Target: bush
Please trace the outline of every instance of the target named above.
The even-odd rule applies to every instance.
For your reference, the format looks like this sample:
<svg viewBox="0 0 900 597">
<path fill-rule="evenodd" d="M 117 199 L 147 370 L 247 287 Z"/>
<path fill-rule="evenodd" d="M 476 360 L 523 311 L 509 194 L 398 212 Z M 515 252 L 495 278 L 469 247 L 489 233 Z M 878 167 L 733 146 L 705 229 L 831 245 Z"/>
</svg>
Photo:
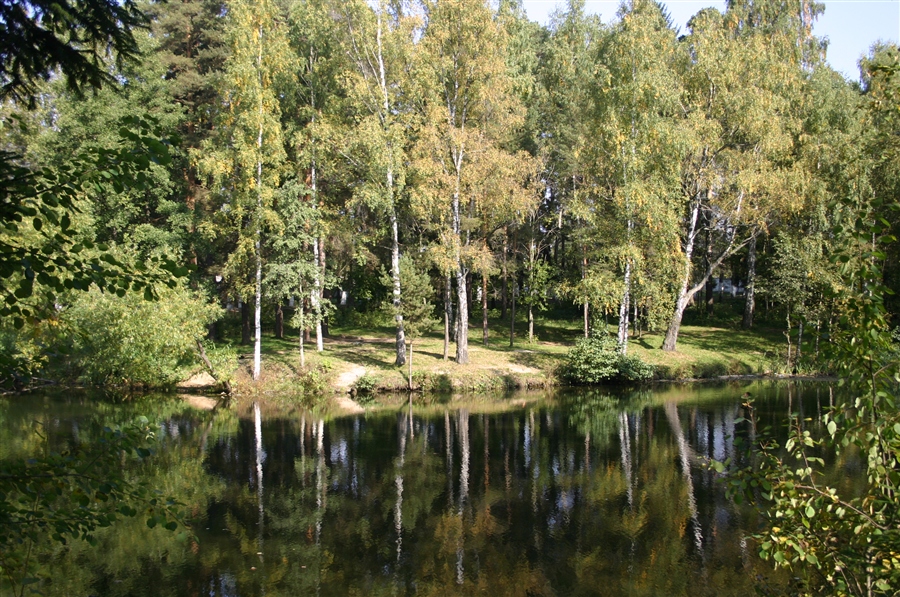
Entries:
<svg viewBox="0 0 900 597">
<path fill-rule="evenodd" d="M 619 375 L 622 380 L 629 381 L 647 381 L 653 379 L 656 371 L 654 366 L 643 361 L 635 355 L 624 355 L 620 357 L 619 368 Z"/>
<path fill-rule="evenodd" d="M 379 379 L 376 375 L 366 372 L 356 380 L 353 386 L 356 395 L 369 397 L 373 395 L 378 387 Z"/>
<path fill-rule="evenodd" d="M 206 335 L 207 325 L 218 317 L 222 310 L 185 288 L 159 288 L 159 300 L 146 302 L 141 295 L 131 292 L 122 297 L 95 289 L 72 296 L 72 302 L 60 313 L 60 321 L 77 332 L 69 339 L 71 345 L 60 351 L 70 354 L 70 364 L 80 371 L 83 380 L 96 385 L 119 385 L 161 387 L 174 384 L 182 378 L 188 368 L 197 366 L 196 340 Z"/>
<path fill-rule="evenodd" d="M 615 339 L 609 336 L 581 338 L 569 352 L 560 372 L 560 377 L 568 383 L 576 385 L 591 385 L 609 381 L 644 381 L 652 378 L 654 374 L 653 366 L 643 362 L 639 357 L 622 355 Z"/>
</svg>

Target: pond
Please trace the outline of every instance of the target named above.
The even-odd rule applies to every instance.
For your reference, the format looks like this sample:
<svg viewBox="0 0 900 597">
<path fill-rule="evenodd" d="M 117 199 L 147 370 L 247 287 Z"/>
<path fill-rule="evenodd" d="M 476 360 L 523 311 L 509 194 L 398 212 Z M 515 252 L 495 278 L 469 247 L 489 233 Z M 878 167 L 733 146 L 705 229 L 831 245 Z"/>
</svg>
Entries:
<svg viewBox="0 0 900 597">
<path fill-rule="evenodd" d="M 125 403 L 81 397 L 43 396 L 0 399 L 0 459 L 40 450 L 44 440 L 56 449 L 88 436 L 96 425 L 116 425 L 141 414 L 159 421 L 160 450 L 140 471 L 147 481 L 190 506 L 194 536 L 148 528 L 140 515 L 99 531 L 95 547 L 79 541 L 42 555 L 44 595 L 160 596 L 345 595 L 717 595 L 778 594 L 790 579 L 756 558 L 756 547 L 745 537 L 759 527 L 754 512 L 727 499 L 720 476 L 702 465 L 709 458 L 743 464 L 735 439 L 749 440 L 767 424 L 780 435 L 788 412 L 797 411 L 814 427 L 835 395 L 825 383 L 754 382 L 611 392 L 607 390 L 520 395 L 391 408 L 356 416 L 324 418 L 313 413 L 274 414 L 255 407 L 245 413 L 197 411 L 177 397 L 149 397 Z M 861 465 L 848 455 L 834 473 L 851 483 Z M 755 425 L 744 419 L 747 394 L 756 399 Z"/>
</svg>

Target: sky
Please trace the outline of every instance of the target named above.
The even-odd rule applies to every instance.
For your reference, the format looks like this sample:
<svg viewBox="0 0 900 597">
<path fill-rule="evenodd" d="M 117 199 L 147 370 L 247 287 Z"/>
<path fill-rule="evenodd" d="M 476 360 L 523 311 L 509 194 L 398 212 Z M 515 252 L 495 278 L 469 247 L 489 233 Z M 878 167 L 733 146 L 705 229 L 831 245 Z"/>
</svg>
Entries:
<svg viewBox="0 0 900 597">
<path fill-rule="evenodd" d="M 873 43 L 879 40 L 897 43 L 900 38 L 900 0 L 819 0 L 825 4 L 825 12 L 814 25 L 813 34 L 829 39 L 827 58 L 832 68 L 844 74 L 848 79 L 856 81 L 859 77 L 857 62 L 861 55 L 866 54 Z M 712 5 L 724 11 L 725 1 L 697 0 L 663 0 L 676 26 L 686 33 L 686 24 L 690 17 L 701 9 Z M 549 15 L 558 8 L 564 8 L 566 0 L 522 0 L 530 19 L 546 25 L 549 21 Z M 620 2 L 616 0 L 586 0 L 586 12 L 599 14 L 605 23 L 614 17 Z"/>
</svg>

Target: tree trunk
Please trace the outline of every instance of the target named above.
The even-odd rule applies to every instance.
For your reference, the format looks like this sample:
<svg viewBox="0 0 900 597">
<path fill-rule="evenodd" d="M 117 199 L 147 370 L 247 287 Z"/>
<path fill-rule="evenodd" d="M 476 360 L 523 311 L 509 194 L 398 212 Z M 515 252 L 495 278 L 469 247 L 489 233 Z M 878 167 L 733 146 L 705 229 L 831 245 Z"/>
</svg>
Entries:
<svg viewBox="0 0 900 597">
<path fill-rule="evenodd" d="M 402 366 L 406 361 L 406 341 L 402 314 L 400 313 L 401 299 L 398 226 L 396 211 L 392 205 L 390 217 L 392 232 L 391 271 L 393 287 L 393 304 L 396 315 L 396 337 L 395 341 L 396 351 L 395 366 Z M 389 167 L 387 176 L 390 194 L 393 195 L 393 172 Z"/>
<path fill-rule="evenodd" d="M 751 329 L 753 325 L 755 306 L 755 286 L 756 264 L 757 237 L 755 234 L 750 241 L 748 247 L 747 265 L 748 269 L 747 283 L 745 287 L 745 305 L 742 323 L 743 329 Z"/>
<path fill-rule="evenodd" d="M 488 324 L 488 279 L 486 274 L 482 274 L 482 294 L 483 336 L 483 342 L 484 346 L 488 346 L 489 325 Z"/>
<path fill-rule="evenodd" d="M 710 276 L 705 286 L 705 293 L 706 313 L 708 317 L 714 314 L 714 279 Z M 712 245 L 712 231 L 707 228 L 706 241 L 706 248 L 704 258 L 704 264 L 707 271 L 710 269 L 713 248 Z"/>
<path fill-rule="evenodd" d="M 629 329 L 630 296 L 631 286 L 631 260 L 629 257 L 626 262 L 624 277 L 624 289 L 620 305 L 619 314 L 618 333 L 617 338 L 621 354 L 627 354 L 627 348 Z"/>
<path fill-rule="evenodd" d="M 509 343 L 510 349 L 514 347 L 515 330 L 516 308 L 516 286 L 514 282 L 511 289 L 511 304 L 510 327 Z"/>
<path fill-rule="evenodd" d="M 583 330 L 584 338 L 589 338 L 589 298 L 586 293 L 584 298 L 583 311 Z M 583 245 L 582 276 L 583 283 L 585 282 L 587 274 L 587 267 L 588 263 L 586 246 Z"/>
<path fill-rule="evenodd" d="M 308 330 L 305 324 L 301 324 L 301 328 L 298 335 L 299 339 L 300 365 L 301 369 L 305 369 L 305 359 L 304 340 Z M 296 304 L 299 311 L 299 319 L 302 323 L 304 319 L 304 301 L 301 297 Z M 302 297 L 302 289 L 301 291 L 301 295 Z"/>
<path fill-rule="evenodd" d="M 503 241 L 503 247 L 502 251 L 503 255 L 502 264 L 502 279 L 501 302 L 501 319 L 505 319 L 507 315 L 508 295 L 508 230 L 504 230 Z"/>
<path fill-rule="evenodd" d="M 276 307 L 275 319 L 274 334 L 277 339 L 284 339 L 284 317 L 283 306 L 280 300 Z"/>
<path fill-rule="evenodd" d="M 787 350 L 786 369 L 789 373 L 792 368 L 792 352 L 791 333 L 791 329 L 790 306 L 788 306 L 786 318 L 787 328 L 785 335 L 788 345 Z"/>
<path fill-rule="evenodd" d="M 325 238 L 321 236 L 319 238 L 319 273 L 321 281 L 319 296 L 321 314 L 321 336 L 323 339 L 328 336 L 328 323 L 327 314 L 322 308 L 322 304 L 325 298 L 325 275 L 326 263 Z M 322 348 L 317 346 L 317 350 L 321 352 Z"/>
<path fill-rule="evenodd" d="M 684 311 L 691 297 L 688 293 L 692 270 L 692 257 L 701 200 L 697 197 L 692 209 L 690 226 L 686 242 L 684 254 L 684 270 L 674 313 L 670 321 L 662 348 L 665 351 L 675 351 L 679 331 Z"/>
<path fill-rule="evenodd" d="M 255 301 L 254 324 L 254 346 L 253 379 L 257 380 L 260 374 L 261 362 L 261 307 L 262 293 L 261 289 L 262 271 L 261 241 L 262 227 L 262 206 L 263 183 L 262 179 L 263 165 L 262 153 L 263 149 L 263 137 L 264 109 L 261 91 L 263 87 L 262 75 L 263 29 L 260 24 L 258 35 L 257 71 L 259 91 L 259 118 L 257 144 L 256 184 L 257 188 L 257 212 L 255 216 Z"/>
<path fill-rule="evenodd" d="M 452 310 L 451 287 L 451 276 L 449 272 L 447 272 L 444 282 L 444 342 L 443 359 L 446 360 L 449 358 L 449 351 Z"/>
<path fill-rule="evenodd" d="M 461 148 L 454 157 L 456 172 L 455 188 L 452 199 L 452 229 L 456 238 L 454 259 L 456 270 L 457 298 L 456 345 L 456 363 L 462 365 L 469 363 L 468 348 L 468 301 L 467 272 L 464 266 L 461 253 L 462 234 L 460 210 L 461 169 L 463 156 Z"/>
<path fill-rule="evenodd" d="M 639 314 L 638 306 L 636 302 L 634 302 L 632 307 L 633 311 L 632 324 L 632 335 L 639 339 L 639 330 L 640 330 L 638 322 L 638 312 Z"/>
<path fill-rule="evenodd" d="M 413 390 L 412 379 L 412 372 L 413 350 L 413 344 L 411 341 L 409 345 L 408 358 L 408 389 L 410 392 Z M 411 402 L 411 395 L 410 400 Z"/>
<path fill-rule="evenodd" d="M 469 360 L 468 351 L 468 303 L 466 277 L 465 271 L 460 260 L 458 263 L 457 278 L 457 335 L 456 342 L 457 346 L 456 355 L 456 362 L 459 364 L 468 364 Z"/>
<path fill-rule="evenodd" d="M 315 274 L 313 280 L 313 287 L 310 294 L 312 311 L 315 322 L 316 346 L 317 353 L 323 351 L 321 300 L 321 292 L 322 286 L 321 271 L 320 236 L 317 234 L 313 241 L 313 261 Z M 311 189 L 313 208 L 317 210 L 317 171 L 315 163 L 313 162 L 310 172 Z"/>
<path fill-rule="evenodd" d="M 250 310 L 248 305 L 245 301 L 241 301 L 241 345 L 250 345 L 252 341 L 250 319 Z"/>
<path fill-rule="evenodd" d="M 528 340 L 531 344 L 534 340 L 534 324 L 533 307 L 529 302 L 528 309 Z"/>
<path fill-rule="evenodd" d="M 259 378 L 261 366 L 261 309 L 262 293 L 261 289 L 262 271 L 262 265 L 260 239 L 260 233 L 258 229 L 256 244 L 256 269 L 255 292 L 254 329 L 254 354 L 253 377 L 254 381 Z"/>
</svg>

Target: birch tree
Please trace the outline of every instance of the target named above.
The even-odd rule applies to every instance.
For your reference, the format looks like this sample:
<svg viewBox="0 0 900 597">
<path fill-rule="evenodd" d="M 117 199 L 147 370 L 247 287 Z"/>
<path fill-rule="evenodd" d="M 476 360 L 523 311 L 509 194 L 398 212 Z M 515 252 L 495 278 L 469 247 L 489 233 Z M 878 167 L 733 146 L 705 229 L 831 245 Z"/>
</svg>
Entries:
<svg viewBox="0 0 900 597">
<path fill-rule="evenodd" d="M 609 245 L 621 278 L 617 338 L 621 352 L 626 354 L 635 279 L 644 263 L 643 253 L 668 241 L 675 222 L 673 212 L 679 186 L 677 174 L 669 165 L 678 160 L 676 118 L 680 111 L 681 82 L 676 74 L 679 68 L 675 35 L 659 5 L 649 0 L 632 0 L 620 7 L 619 20 L 599 48 L 600 59 L 605 67 L 596 84 L 592 142 L 587 148 L 592 159 L 592 178 L 600 198 L 609 203 L 615 220 L 622 228 Z M 603 209 L 587 208 L 587 218 L 607 217 Z"/>
<path fill-rule="evenodd" d="M 329 228 L 328 223 L 329 193 L 325 191 L 329 178 L 335 178 L 337 156 L 334 147 L 340 145 L 337 120 L 342 98 L 339 82 L 348 65 L 343 57 L 339 26 L 332 13 L 332 3 L 328 0 L 305 0 L 291 4 L 290 17 L 290 43 L 296 55 L 298 80 L 294 92 L 285 98 L 287 120 L 292 130 L 290 145 L 296 164 L 296 175 L 305 185 L 305 204 L 309 209 L 306 225 L 311 233 L 306 255 L 313 277 L 308 283 L 305 298 L 309 299 L 311 308 L 307 318 L 315 331 L 316 350 L 321 353 L 324 348 L 323 322 L 328 304 L 324 300 L 326 273 L 325 239 Z"/>
<path fill-rule="evenodd" d="M 795 30 L 785 27 L 765 27 L 748 18 L 746 6 L 733 4 L 725 15 L 714 9 L 704 9 L 690 21 L 691 32 L 685 47 L 690 58 L 686 69 L 683 108 L 681 179 L 683 213 L 680 243 L 675 252 L 682 264 L 676 300 L 663 345 L 665 351 L 674 351 L 685 307 L 724 261 L 742 249 L 770 221 L 774 213 L 797 210 L 803 182 L 792 156 L 799 125 L 793 100 L 801 91 L 802 57 Z M 708 253 L 708 264 L 698 274 L 692 266 L 695 248 L 708 231 L 712 249 Z"/>
<path fill-rule="evenodd" d="M 513 96 L 505 59 L 505 38 L 489 7 L 480 0 L 427 0 L 424 4 L 427 21 L 417 64 L 422 98 L 419 109 L 423 122 L 417 147 L 418 165 L 428 186 L 417 195 L 434 206 L 439 224 L 445 230 L 446 250 L 452 263 L 456 286 L 457 306 L 456 358 L 459 364 L 468 364 L 468 281 L 472 256 L 484 248 L 471 242 L 478 221 L 476 215 L 480 201 L 504 202 L 508 197 L 484 195 L 478 181 L 476 163 L 489 164 L 514 153 L 504 144 L 522 123 L 521 109 Z"/>
<path fill-rule="evenodd" d="M 410 91 L 409 70 L 414 38 L 417 34 L 419 21 L 402 3 L 389 3 L 383 0 L 372 7 L 362 0 L 355 2 L 339 3 L 347 37 L 347 51 L 352 67 L 344 79 L 353 113 L 353 135 L 364 156 L 358 163 L 362 166 L 365 182 L 357 191 L 363 201 L 388 217 L 390 227 L 392 296 L 396 326 L 396 366 L 406 363 L 406 344 L 403 315 L 400 307 L 402 296 L 400 264 L 399 201 L 405 185 L 405 150 L 408 144 L 408 96 Z"/>
<path fill-rule="evenodd" d="M 236 285 L 245 297 L 252 294 L 254 302 L 254 342 L 253 379 L 258 379 L 261 366 L 261 320 L 263 264 L 263 237 L 267 227 L 278 220 L 272 209 L 275 193 L 280 183 L 286 161 L 278 87 L 290 70 L 291 54 L 283 21 L 274 2 L 267 0 L 260 2 L 236 0 L 227 5 L 228 19 L 226 29 L 231 48 L 224 78 L 226 108 L 220 124 L 220 138 L 208 140 L 198 158 L 200 170 L 213 179 L 213 187 L 221 190 L 224 200 L 222 211 L 227 212 L 231 225 L 236 228 L 237 244 L 226 265 L 226 274 L 238 281 Z M 249 285 L 245 283 L 248 269 L 253 280 Z"/>
</svg>

